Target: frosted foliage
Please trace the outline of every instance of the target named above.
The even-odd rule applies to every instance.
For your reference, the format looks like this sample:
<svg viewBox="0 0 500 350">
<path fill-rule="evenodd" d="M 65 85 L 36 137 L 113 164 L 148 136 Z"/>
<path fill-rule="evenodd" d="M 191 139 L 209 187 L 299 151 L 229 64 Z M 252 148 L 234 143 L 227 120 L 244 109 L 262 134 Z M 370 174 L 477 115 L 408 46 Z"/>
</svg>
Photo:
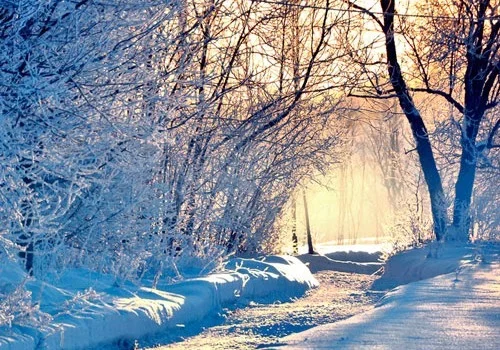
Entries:
<svg viewBox="0 0 500 350">
<path fill-rule="evenodd" d="M 486 169 L 490 171 L 480 171 L 478 177 L 475 189 L 471 208 L 473 224 L 472 226 L 474 239 L 491 240 L 500 240 L 500 208 L 497 203 L 500 203 L 500 191 L 498 191 L 498 172 L 494 169 Z"/>
<path fill-rule="evenodd" d="M 225 256 L 238 253 L 276 250 L 280 232 L 276 220 L 294 188 L 315 170 L 321 171 L 338 159 L 344 125 L 337 115 L 338 100 L 304 91 L 323 82 L 322 77 L 306 76 L 298 87 L 289 75 L 282 75 L 284 89 L 276 91 L 275 77 L 265 73 L 253 73 L 250 67 L 247 46 L 256 44 L 244 35 L 251 26 L 261 36 L 280 25 L 280 20 L 262 21 L 273 10 L 263 6 L 251 17 L 235 2 L 217 1 L 218 11 L 204 2 L 119 0 L 111 5 L 93 1 L 25 0 L 18 2 L 5 2 L 0 9 L 0 95 L 0 218 L 3 223 L 0 232 L 35 275 L 42 277 L 50 270 L 84 266 L 125 279 L 182 275 L 197 266 L 200 271 L 216 268 Z M 304 49 L 299 69 L 323 65 L 326 70 L 331 62 Z M 227 37 L 229 32 L 243 32 L 239 47 Z M 289 61 L 272 60 L 271 64 L 293 71 Z M 256 55 L 265 55 L 268 47 L 262 43 L 255 47 Z M 211 40 L 205 40 L 205 29 L 211 27 Z M 325 49 L 323 38 L 312 44 Z M 321 23 L 321 17 L 307 19 Z"/>
<path fill-rule="evenodd" d="M 105 305 L 104 298 L 104 294 L 97 292 L 90 287 L 85 290 L 81 292 L 76 292 L 72 298 L 65 301 L 61 307 L 62 311 L 56 316 L 60 316 L 63 314 L 75 315 L 84 314 L 93 308 L 97 304 Z"/>
<path fill-rule="evenodd" d="M 5 326 L 11 327 L 14 324 L 23 326 L 42 327 L 52 320 L 52 317 L 48 314 L 40 311 L 39 306 L 32 301 L 31 292 L 25 289 L 24 283 L 22 283 L 13 290 L 8 292 L 4 292 L 3 288 L 0 288 L 0 327 Z"/>
<path fill-rule="evenodd" d="M 423 201 L 414 202 L 416 201 L 409 199 L 408 200 L 401 202 L 395 214 L 395 222 L 389 229 L 391 237 L 392 250 L 391 254 L 403 251 L 409 248 L 418 246 L 433 239 L 433 231 L 432 222 L 428 212 L 429 209 Z"/>
<path fill-rule="evenodd" d="M 151 27 L 154 20 L 145 20 L 148 11 L 157 12 L 169 4 L 146 4 L 139 6 L 139 1 L 120 1 L 115 8 L 86 1 L 73 3 L 56 0 L 44 1 L 29 0 L 9 3 L 0 9 L 0 19 L 2 23 L 0 50 L 6 59 L 1 61 L 0 79 L 5 83 L 1 86 L 0 119 L 0 216 L 5 224 L 0 229 L 2 237 L 18 244 L 21 250 L 35 250 L 35 269 L 38 273 L 54 265 L 56 257 L 68 260 L 73 248 L 80 249 L 96 235 L 97 223 L 108 225 L 98 235 L 120 232 L 137 225 L 136 212 L 142 208 L 132 208 L 132 201 L 140 203 L 147 197 L 143 188 L 125 180 L 133 177 L 139 184 L 151 180 L 151 171 L 137 171 L 152 168 L 143 161 L 156 149 L 146 140 L 137 140 L 145 125 L 128 123 L 120 112 L 121 99 L 130 94 L 115 87 L 128 80 L 128 90 L 144 83 L 140 69 L 131 69 L 135 59 L 141 61 L 144 57 L 127 57 L 117 50 L 120 42 L 131 37 L 136 30 L 131 24 Z M 128 50 L 127 55 L 135 56 L 136 48 Z M 126 220 L 126 225 L 116 224 L 120 220 Z M 122 17 L 122 11 L 126 11 L 129 16 Z M 137 87 L 133 94 L 141 93 Z M 133 217 L 130 223 L 126 217 Z"/>
</svg>

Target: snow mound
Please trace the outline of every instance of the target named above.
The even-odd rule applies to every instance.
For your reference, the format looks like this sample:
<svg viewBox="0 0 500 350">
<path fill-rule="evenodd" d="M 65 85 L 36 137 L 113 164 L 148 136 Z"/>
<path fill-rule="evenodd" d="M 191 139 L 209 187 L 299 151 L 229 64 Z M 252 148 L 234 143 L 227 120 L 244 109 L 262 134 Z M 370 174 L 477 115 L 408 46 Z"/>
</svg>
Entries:
<svg viewBox="0 0 500 350">
<path fill-rule="evenodd" d="M 500 320 L 499 316 L 500 284 L 500 259 L 498 254 L 485 254 L 481 252 L 482 261 L 463 265 L 456 272 L 401 286 L 388 293 L 376 308 L 342 321 L 313 328 L 306 331 L 283 338 L 279 343 L 267 348 L 286 349 L 442 349 L 500 349 Z M 443 255 L 447 267 L 443 268 L 439 258 L 433 258 L 420 267 L 421 276 L 439 272 L 452 266 L 451 260 L 461 261 L 462 253 L 470 251 L 451 247 Z M 412 251 L 397 260 L 401 262 L 408 262 L 408 257 L 418 253 Z M 398 275 L 393 271 L 392 276 Z M 455 252 L 455 259 L 451 259 Z"/>
<path fill-rule="evenodd" d="M 314 273 L 327 270 L 351 273 L 366 274 L 373 274 L 382 269 L 383 264 L 379 262 L 367 262 L 345 261 L 333 260 L 326 255 L 314 254 L 305 254 L 298 256 L 298 259 L 308 266 L 310 270 Z"/>
<path fill-rule="evenodd" d="M 346 251 L 338 251 L 325 254 L 324 255 L 333 260 L 343 261 L 360 262 L 364 263 L 369 262 L 375 263 L 376 262 L 381 262 L 383 259 L 383 253 L 380 251 L 366 252 L 368 251 L 355 251 L 350 250 Z"/>
<path fill-rule="evenodd" d="M 388 252 L 392 251 L 392 246 L 389 242 L 383 243 L 376 243 L 376 240 L 369 238 L 365 240 L 363 239 L 358 240 L 358 244 L 342 244 L 340 245 L 335 241 L 326 242 L 320 243 L 315 246 L 315 250 L 320 254 L 329 255 L 335 253 L 341 253 L 345 252 L 354 253 L 361 253 L 378 254 L 381 252 Z M 308 251 L 306 245 L 304 248 L 304 252 Z M 351 259 L 344 259 L 340 258 L 337 260 L 349 260 Z M 352 261 L 357 261 L 359 260 L 350 260 Z"/>
<path fill-rule="evenodd" d="M 304 294 L 307 290 L 319 286 L 318 282 L 312 275 L 310 270 L 299 259 L 289 256 L 268 256 L 259 261 L 251 259 L 232 259 L 226 265 L 226 269 L 233 270 L 244 275 L 253 277 L 246 280 L 241 295 L 244 299 L 269 303 L 278 300 L 287 300 Z"/>
<path fill-rule="evenodd" d="M 300 296 L 309 289 L 318 286 L 318 282 L 304 264 L 295 258 L 284 256 L 271 256 L 260 259 L 233 259 L 226 264 L 224 272 L 187 280 L 163 287 L 162 290 L 140 287 L 125 283 L 119 288 L 114 277 L 102 275 L 80 269 L 67 270 L 61 276 L 52 276 L 50 282 L 42 282 L 31 279 L 25 285 L 31 291 L 41 310 L 54 318 L 51 323 L 43 327 L 33 328 L 16 325 L 12 327 L 0 327 L 0 349 L 72 349 L 95 348 L 99 345 L 125 340 L 132 340 L 163 331 L 183 328 L 187 324 L 202 323 L 205 319 L 216 315 L 222 308 L 252 301 L 267 302 L 284 301 Z M 14 274 L 0 286 L 0 290 L 18 282 L 25 275 Z"/>
<path fill-rule="evenodd" d="M 496 248 L 486 245 L 465 245 L 462 243 L 449 243 L 433 242 L 426 246 L 405 251 L 398 254 L 390 258 L 385 264 L 383 274 L 380 279 L 373 282 L 372 290 L 388 290 L 400 285 L 406 284 L 412 282 L 434 277 L 439 275 L 446 274 L 456 271 L 464 266 L 484 257 L 486 252 L 491 255 L 490 251 Z"/>
</svg>

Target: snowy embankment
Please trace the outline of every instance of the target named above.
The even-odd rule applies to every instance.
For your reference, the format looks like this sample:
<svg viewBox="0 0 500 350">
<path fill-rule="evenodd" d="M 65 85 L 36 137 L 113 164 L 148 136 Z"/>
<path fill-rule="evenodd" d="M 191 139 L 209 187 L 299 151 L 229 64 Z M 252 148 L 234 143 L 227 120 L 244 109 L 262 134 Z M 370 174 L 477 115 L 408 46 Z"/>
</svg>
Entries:
<svg viewBox="0 0 500 350">
<path fill-rule="evenodd" d="M 330 258 L 329 255 L 313 254 L 306 254 L 298 256 L 298 259 L 308 266 L 313 274 L 320 271 L 335 271 L 351 273 L 366 274 L 370 275 L 379 272 L 384 264 L 380 262 L 374 262 L 378 259 L 377 255 L 373 255 L 374 261 L 353 261 L 352 255 L 360 255 L 359 253 L 355 254 L 350 254 L 346 253 L 345 258 L 350 260 L 344 261 Z M 371 254 L 365 253 L 367 256 Z"/>
<path fill-rule="evenodd" d="M 430 247 L 411 250 L 393 257 L 388 263 L 384 276 L 374 286 L 381 289 L 404 283 L 415 282 L 398 287 L 387 294 L 375 308 L 367 312 L 339 322 L 313 328 L 309 330 L 283 338 L 274 348 L 307 349 L 451 349 L 500 349 L 500 272 L 499 246 L 474 246 L 462 247 L 450 245 L 434 245 Z"/>
<path fill-rule="evenodd" d="M 371 244 L 349 245 L 338 245 L 333 242 L 325 242 L 327 243 L 318 244 L 316 248 L 318 253 L 314 254 L 301 254 L 297 258 L 308 266 L 312 273 L 323 271 L 334 271 L 350 273 L 367 274 L 369 275 L 381 272 L 384 265 L 382 251 L 386 251 L 390 250 L 390 245 L 386 244 Z"/>
<path fill-rule="evenodd" d="M 26 278 L 25 274 L 14 264 L 0 266 L 0 292 L 7 293 L 25 280 L 25 288 L 31 292 L 33 301 L 39 303 L 40 310 L 52 317 L 52 321 L 36 328 L 17 325 L 0 327 L 0 349 L 67 349 L 90 348 L 103 344 L 126 340 L 134 340 L 156 332 L 179 329 L 189 324 L 203 323 L 205 319 L 215 316 L 222 308 L 255 300 L 262 302 L 281 301 L 300 296 L 309 289 L 316 287 L 318 283 L 305 265 L 295 258 L 282 256 L 270 256 L 260 260 L 248 259 L 233 259 L 226 264 L 224 272 L 187 280 L 176 284 L 163 286 L 156 289 L 137 287 L 129 283 L 116 287 L 116 278 L 81 270 L 66 270 L 62 275 L 49 277 L 50 283 Z"/>
</svg>

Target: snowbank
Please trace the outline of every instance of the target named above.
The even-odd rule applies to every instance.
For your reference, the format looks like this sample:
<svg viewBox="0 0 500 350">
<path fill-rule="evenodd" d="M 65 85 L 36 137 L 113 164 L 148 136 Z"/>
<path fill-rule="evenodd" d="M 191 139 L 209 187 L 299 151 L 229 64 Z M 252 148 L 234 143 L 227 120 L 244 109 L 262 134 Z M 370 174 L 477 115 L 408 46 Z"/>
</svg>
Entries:
<svg viewBox="0 0 500 350">
<path fill-rule="evenodd" d="M 319 254 L 302 254 L 296 257 L 310 268 L 311 272 L 315 273 L 321 271 L 336 271 L 350 273 L 367 274 L 371 275 L 381 271 L 384 264 L 383 260 L 384 252 L 390 251 L 390 245 L 386 243 L 378 244 L 337 245 L 336 242 L 327 242 L 316 245 L 315 249 Z"/>
<path fill-rule="evenodd" d="M 379 262 L 367 262 L 345 261 L 336 260 L 330 259 L 327 255 L 313 254 L 305 254 L 298 256 L 298 259 L 308 266 L 312 273 L 325 270 L 351 273 L 368 274 L 373 274 L 382 269 L 383 264 Z"/>
<path fill-rule="evenodd" d="M 377 240 L 368 238 L 369 239 L 358 240 L 357 244 L 343 244 L 339 245 L 336 241 L 324 242 L 316 244 L 314 248 L 318 253 L 327 255 L 337 252 L 365 253 L 369 253 L 376 254 L 379 252 L 389 252 L 393 249 L 389 238 L 384 237 L 385 243 L 376 243 Z M 304 253 L 307 252 L 307 246 L 304 246 L 303 251 Z M 344 260 L 343 258 L 338 260 Z"/>
<path fill-rule="evenodd" d="M 378 290 L 388 290 L 397 286 L 453 272 L 467 264 L 471 263 L 485 255 L 483 250 L 489 250 L 488 246 L 478 245 L 465 245 L 462 243 L 446 243 L 434 242 L 424 247 L 412 249 L 400 253 L 390 258 L 385 264 L 383 276 L 374 282 L 371 289 Z"/>
<path fill-rule="evenodd" d="M 357 251 L 348 250 L 344 251 L 337 251 L 329 253 L 323 254 L 333 260 L 343 261 L 360 262 L 364 263 L 369 262 L 373 263 L 378 262 L 380 263 L 383 259 L 383 253 L 380 251 L 375 251 L 371 252 L 365 251 Z"/>
<path fill-rule="evenodd" d="M 227 262 L 225 272 L 188 280 L 162 288 L 162 290 L 147 288 L 126 284 L 118 288 L 113 277 L 100 275 L 84 270 L 67 270 L 60 276 L 53 276 L 48 284 L 32 280 L 26 283 L 26 288 L 33 292 L 33 299 L 39 302 L 41 311 L 51 314 L 54 320 L 45 327 L 33 328 L 14 326 L 12 328 L 0 327 L 0 349 L 67 349 L 92 348 L 100 344 L 110 343 L 125 339 L 130 340 L 138 339 L 146 335 L 170 329 L 179 329 L 188 324 L 200 323 L 206 318 L 217 314 L 222 308 L 254 300 L 265 302 L 283 301 L 300 296 L 308 289 L 316 287 L 318 283 L 304 264 L 294 257 L 270 256 L 260 260 L 250 259 L 235 259 Z M 14 273 L 8 281 L 3 280 L 4 285 L 13 284 L 22 277 Z"/>
<path fill-rule="evenodd" d="M 458 263 L 460 267 L 451 273 L 401 286 L 388 293 L 376 308 L 343 321 L 313 328 L 304 332 L 285 337 L 273 348 L 282 349 L 465 349 L 500 349 L 500 320 L 499 316 L 500 284 L 500 260 L 498 247 L 468 247 L 449 246 L 435 246 L 427 252 L 438 255 L 426 259 L 422 258 L 418 249 L 397 256 L 392 259 L 388 273 L 385 278 L 388 283 L 390 276 L 394 277 L 396 282 L 409 281 L 413 278 L 420 278 L 444 271 Z M 418 265 L 414 270 L 409 267 L 412 262 Z"/>
</svg>

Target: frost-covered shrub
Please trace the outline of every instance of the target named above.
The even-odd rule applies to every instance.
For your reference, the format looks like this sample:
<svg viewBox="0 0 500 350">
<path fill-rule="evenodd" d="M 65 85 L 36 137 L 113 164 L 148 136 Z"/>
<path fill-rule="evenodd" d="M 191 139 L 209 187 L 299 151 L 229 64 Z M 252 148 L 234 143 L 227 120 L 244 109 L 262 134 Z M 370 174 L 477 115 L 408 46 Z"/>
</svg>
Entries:
<svg viewBox="0 0 500 350">
<path fill-rule="evenodd" d="M 479 172 L 476 186 L 474 191 L 473 200 L 471 207 L 472 231 L 472 236 L 474 240 L 500 240 L 500 206 L 497 204 L 500 203 L 500 192 L 498 188 L 498 178 L 500 175 L 496 169 L 488 169 L 491 171 L 485 171 Z"/>
<path fill-rule="evenodd" d="M 0 285 L 0 327 L 3 326 L 12 327 L 13 325 L 37 327 L 44 326 L 53 319 L 49 314 L 41 312 L 38 305 L 32 301 L 32 295 L 30 291 L 26 290 L 25 285 L 26 280 L 16 286 L 4 286 Z"/>
<path fill-rule="evenodd" d="M 433 237 L 433 230 L 432 219 L 423 206 L 425 202 L 421 201 L 416 202 L 409 200 L 401 204 L 395 216 L 395 222 L 389 229 L 392 246 L 392 254 L 408 249 L 410 247 L 416 247 L 432 239 Z"/>
<path fill-rule="evenodd" d="M 56 316 L 63 314 L 70 314 L 74 316 L 78 316 L 78 315 L 86 312 L 95 306 L 96 303 L 104 303 L 103 298 L 103 294 L 97 292 L 91 287 L 82 292 L 78 292 L 70 299 L 65 301 L 61 307 L 63 311 Z"/>
<path fill-rule="evenodd" d="M 250 17 L 236 2 L 224 1 L 214 4 L 197 3 L 195 7 L 180 1 L 123 0 L 112 6 L 93 1 L 27 0 L 9 3 L 0 12 L 0 80 L 4 82 L 0 89 L 0 198 L 1 235 L 17 244 L 17 252 L 25 259 L 25 268 L 41 278 L 50 270 L 84 266 L 93 270 L 113 274 L 119 279 L 137 280 L 144 276 L 179 275 L 193 265 L 206 272 L 220 265 L 223 258 L 232 254 L 268 252 L 274 249 L 277 238 L 276 219 L 295 187 L 315 169 L 323 169 L 336 159 L 336 147 L 341 145 L 343 125 L 336 117 L 337 100 L 328 94 L 322 97 L 311 92 L 312 85 L 323 86 L 323 77 L 309 76 L 298 86 L 289 74 L 283 74 L 282 91 L 276 91 L 276 78 L 264 73 L 252 73 L 241 65 L 250 62 L 244 41 L 238 48 L 225 39 L 237 31 L 246 39 L 252 21 L 264 32 L 279 27 L 279 21 L 264 7 Z M 299 66 L 321 71 L 331 66 L 324 57 L 304 49 Z M 300 23 L 304 31 L 314 30 L 309 23 Z M 207 16 L 199 16 L 198 5 L 205 8 Z M 214 37 L 206 41 L 206 26 Z M 317 41 L 313 44 L 321 51 L 325 44 Z M 258 55 L 267 55 L 268 49 L 262 46 Z"/>
<path fill-rule="evenodd" d="M 25 288 L 26 282 L 29 278 L 16 261 L 15 257 L 9 252 L 12 247 L 12 243 L 4 239 L 0 235 L 0 327 L 4 326 L 11 327 L 14 325 L 27 326 L 38 326 L 46 324 L 50 319 L 50 315 L 44 313 L 40 311 L 38 306 L 32 301 L 31 292 Z"/>
</svg>

